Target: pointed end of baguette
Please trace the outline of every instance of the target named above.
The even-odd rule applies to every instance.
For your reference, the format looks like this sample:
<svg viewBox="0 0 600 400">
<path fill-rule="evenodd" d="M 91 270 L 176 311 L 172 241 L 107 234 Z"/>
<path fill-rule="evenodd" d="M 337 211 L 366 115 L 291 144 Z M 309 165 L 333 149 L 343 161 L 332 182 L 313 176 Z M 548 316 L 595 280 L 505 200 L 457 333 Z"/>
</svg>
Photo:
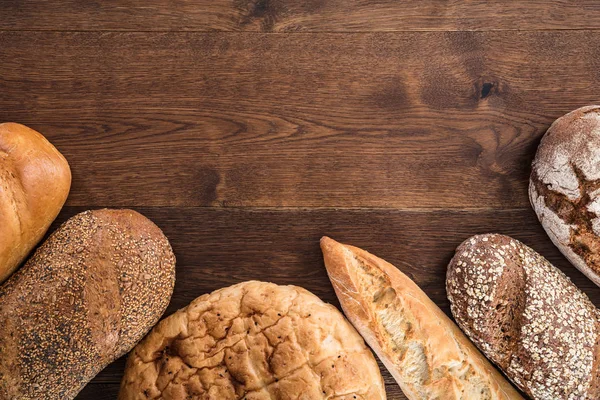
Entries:
<svg viewBox="0 0 600 400">
<path fill-rule="evenodd" d="M 323 255 L 326 269 L 335 289 L 336 286 L 336 282 L 340 280 L 345 281 L 349 279 L 348 263 L 346 255 L 347 247 L 331 238 L 325 236 L 320 239 L 320 245 Z"/>
<path fill-rule="evenodd" d="M 323 236 L 320 240 L 320 244 L 322 251 L 328 251 L 333 247 L 336 245 L 340 245 L 341 246 L 342 245 L 333 239 L 327 236 Z"/>
<path fill-rule="evenodd" d="M 345 254 L 346 246 L 326 236 L 323 236 L 320 241 L 320 245 L 323 255 L 326 269 L 334 287 L 337 289 L 336 284 L 340 279 L 344 281 L 349 280 L 347 264 Z"/>
</svg>

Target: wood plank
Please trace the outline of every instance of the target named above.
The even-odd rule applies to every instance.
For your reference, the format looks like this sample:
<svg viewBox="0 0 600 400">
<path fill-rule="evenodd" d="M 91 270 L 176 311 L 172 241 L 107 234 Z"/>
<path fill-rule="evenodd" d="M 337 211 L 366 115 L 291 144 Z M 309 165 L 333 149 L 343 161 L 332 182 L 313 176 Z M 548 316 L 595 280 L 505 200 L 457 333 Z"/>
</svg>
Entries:
<svg viewBox="0 0 600 400">
<path fill-rule="evenodd" d="M 600 25 L 600 6 L 594 0 L 540 1 L 497 0 L 489 1 L 456 0 L 451 2 L 430 0 L 407 0 L 400 2 L 392 0 L 314 0 L 306 1 L 284 0 L 206 0 L 202 1 L 182 0 L 113 0 L 109 2 L 66 0 L 3 0 L 0 4 L 0 29 L 15 30 L 100 30 L 137 31 L 141 30 L 198 31 L 256 31 L 260 32 L 335 31 L 345 32 L 362 31 L 461 30 L 597 29 Z"/>
<path fill-rule="evenodd" d="M 414 279 L 433 300 L 449 315 L 449 305 L 445 295 L 445 270 L 454 250 L 463 240 L 474 234 L 488 232 L 504 233 L 523 241 L 538 251 L 568 275 L 592 300 L 596 305 L 600 305 L 600 290 L 566 261 L 549 240 L 531 209 L 460 211 L 456 210 L 418 211 L 377 210 L 344 210 L 324 209 L 314 210 L 175 208 L 144 208 L 138 209 L 158 224 L 170 239 L 178 260 L 175 293 L 166 314 L 174 312 L 202 294 L 242 281 L 255 279 L 302 286 L 334 305 L 339 305 L 326 274 L 318 243 L 321 235 L 328 235 L 341 241 L 362 247 L 394 264 Z M 119 360 L 108 367 L 95 378 L 94 383 L 114 384 L 120 381 L 125 360 Z M 83 209 L 78 207 L 67 207 L 57 221 L 62 221 Z M 384 371 L 385 378 L 393 391 L 393 379 Z"/>
<path fill-rule="evenodd" d="M 600 32 L 490 32 L 271 35 L 238 33 L 76 33 L 3 32 L 0 41 L 0 119 L 24 122 L 45 133 L 72 162 L 75 183 L 68 205 L 289 207 L 492 208 L 528 207 L 527 188 L 529 166 L 540 137 L 555 118 L 577 107 L 597 101 L 597 88 L 600 83 Z"/>
<path fill-rule="evenodd" d="M 119 383 L 90 383 L 82 390 L 76 398 L 76 400 L 116 400 L 119 392 Z"/>
</svg>

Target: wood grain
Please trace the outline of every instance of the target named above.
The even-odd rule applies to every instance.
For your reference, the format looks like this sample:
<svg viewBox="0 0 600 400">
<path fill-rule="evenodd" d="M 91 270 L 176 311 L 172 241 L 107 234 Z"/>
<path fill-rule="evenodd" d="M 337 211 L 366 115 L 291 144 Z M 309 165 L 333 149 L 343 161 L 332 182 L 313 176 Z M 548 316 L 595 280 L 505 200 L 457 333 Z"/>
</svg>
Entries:
<svg viewBox="0 0 600 400">
<path fill-rule="evenodd" d="M 328 235 L 340 241 L 359 246 L 391 262 L 415 280 L 432 299 L 449 315 L 449 305 L 445 295 L 445 270 L 454 250 L 463 240 L 474 234 L 488 232 L 496 232 L 510 235 L 533 247 L 568 275 L 578 287 L 585 291 L 596 305 L 600 305 L 600 290 L 566 261 L 545 234 L 532 209 L 513 210 L 429 211 L 354 210 L 217 209 L 202 208 L 155 207 L 138 209 L 161 227 L 171 242 L 177 258 L 177 279 L 174 296 L 166 314 L 183 307 L 202 294 L 243 281 L 254 279 L 303 286 L 324 300 L 340 307 L 326 274 L 318 243 L 321 235 Z M 116 362 L 100 373 L 91 385 L 110 384 L 98 390 L 114 393 L 114 384 L 119 382 L 124 366 L 124 359 Z M 389 374 L 383 369 L 390 391 L 390 399 L 402 399 Z M 57 221 L 62 221 L 84 208 L 67 207 Z M 93 399 L 108 398 L 94 395 Z"/>
<path fill-rule="evenodd" d="M 24 122 L 46 134 L 68 158 L 74 170 L 74 187 L 68 204 L 74 206 L 360 207 L 397 208 L 520 208 L 529 206 L 526 191 L 530 163 L 542 134 L 554 119 L 579 106 L 597 102 L 597 88 L 600 83 L 600 32 L 485 32 L 275 35 L 239 33 L 120 33 L 0 32 L 0 46 L 4 61 L 0 66 L 0 119 Z"/>
<path fill-rule="evenodd" d="M 600 26 L 600 5 L 593 0 L 539 1 L 500 0 L 484 1 L 457 0 L 453 1 L 419 0 L 407 0 L 403 1 L 385 0 L 372 1 L 364 0 L 213 0 L 207 1 L 179 0 L 113 0 L 109 2 L 70 0 L 2 0 L 0 4 L 0 30 L 85 30 L 152 31 L 156 30 L 181 31 L 249 31 L 268 32 L 329 31 L 352 32 L 356 31 L 467 30 L 483 30 L 596 29 Z"/>
<path fill-rule="evenodd" d="M 175 293 L 167 315 L 204 293 L 251 278 L 301 286 L 339 307 L 323 266 L 318 240 L 323 234 L 362 247 L 392 262 L 410 276 L 449 314 L 444 286 L 445 268 L 457 244 L 475 233 L 500 232 L 520 239 L 551 260 L 600 306 L 600 289 L 573 268 L 550 242 L 529 206 L 527 191 L 530 164 L 541 136 L 554 119 L 581 105 L 597 103 L 600 78 L 600 6 L 597 1 L 437 0 L 110 0 L 0 0 L 0 120 L 25 123 L 45 134 L 69 160 L 74 175 L 70 199 L 54 226 L 83 209 L 106 206 L 136 208 L 156 222 L 170 238 L 178 259 Z M 79 400 L 115 399 L 124 364 L 123 358 L 107 368 L 77 396 Z M 388 400 L 406 399 L 384 368 Z"/>
</svg>

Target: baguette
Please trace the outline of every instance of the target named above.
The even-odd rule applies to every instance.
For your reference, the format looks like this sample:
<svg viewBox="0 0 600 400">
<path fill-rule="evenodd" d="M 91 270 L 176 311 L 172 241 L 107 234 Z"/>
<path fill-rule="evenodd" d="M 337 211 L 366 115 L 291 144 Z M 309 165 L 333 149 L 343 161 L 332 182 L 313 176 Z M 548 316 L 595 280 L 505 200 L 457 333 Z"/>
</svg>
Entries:
<svg viewBox="0 0 600 400">
<path fill-rule="evenodd" d="M 523 399 L 520 395 L 480 353 L 458 328 L 426 295 L 413 281 L 389 263 L 359 248 L 341 244 L 325 236 L 320 241 L 328 274 L 346 315 L 386 366 L 409 400 L 462 400 Z"/>
<path fill-rule="evenodd" d="M 158 227 L 141 215 L 131 210 L 99 210 L 85 212 L 71 218 L 47 239 L 23 267 L 9 278 L 0 288 L 0 399 L 41 400 L 62 400 L 74 398 L 87 382 L 106 366 L 130 350 L 158 320 L 168 305 L 174 284 L 174 256 L 167 240 Z"/>
<path fill-rule="evenodd" d="M 534 400 L 600 399 L 600 392 L 598 386 L 600 373 L 598 368 L 600 333 L 598 318 L 598 311 L 585 295 L 561 272 L 540 255 L 522 243 L 507 236 L 492 234 L 474 236 L 461 244 L 449 265 L 447 276 L 447 290 L 452 312 L 459 325 L 488 358 L 498 365 L 514 383 Z"/>
<path fill-rule="evenodd" d="M 43 237 L 50 225 L 57 216 L 68 196 L 71 182 L 71 173 L 67 161 L 57 149 L 39 133 L 25 126 L 14 123 L 2 123 L 0 127 L 0 284 L 4 281 L 22 262 Z"/>
</svg>

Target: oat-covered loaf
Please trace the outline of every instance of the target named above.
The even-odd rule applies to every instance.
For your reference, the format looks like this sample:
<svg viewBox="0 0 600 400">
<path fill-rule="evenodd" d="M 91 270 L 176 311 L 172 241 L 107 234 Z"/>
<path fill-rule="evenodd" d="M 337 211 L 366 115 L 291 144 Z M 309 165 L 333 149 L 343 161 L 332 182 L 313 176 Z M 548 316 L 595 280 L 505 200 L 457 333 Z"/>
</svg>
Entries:
<svg viewBox="0 0 600 400">
<path fill-rule="evenodd" d="M 132 352 L 129 357 L 119 396 L 119 400 L 148 399 L 183 400 L 188 399 L 244 399 L 248 400 L 271 399 L 386 399 L 384 385 L 376 361 L 362 339 L 336 308 L 323 302 L 310 292 L 296 286 L 280 286 L 270 283 L 251 281 L 231 286 L 199 297 L 186 307 L 161 321 Z"/>
<path fill-rule="evenodd" d="M 409 278 L 391 264 L 359 248 L 339 243 L 325 236 L 320 240 L 326 267 L 333 286 L 346 315 L 374 350 L 398 383 L 409 400 L 519 400 L 523 398 L 485 358 L 436 304 Z"/>
<path fill-rule="evenodd" d="M 71 174 L 69 166 L 65 158 L 43 135 L 23 125 L 15 123 L 1 123 L 0 128 L 0 283 L 6 279 L 21 263 L 42 238 L 58 214 L 67 198 L 71 183 Z"/>
<path fill-rule="evenodd" d="M 487 357 L 498 365 L 514 383 L 534 400 L 600 399 L 599 385 L 600 329 L 598 321 L 598 311 L 585 295 L 561 272 L 535 251 L 518 241 L 506 236 L 494 234 L 473 236 L 461 244 L 449 265 L 446 285 L 452 313 L 462 329 L 477 345 Z"/>
<path fill-rule="evenodd" d="M 71 218 L 49 237 L 21 269 L 11 276 L 0 288 L 0 399 L 41 400 L 62 400 L 74 398 L 87 382 L 107 365 L 130 350 L 157 321 L 168 305 L 174 284 L 174 256 L 166 238 L 158 227 L 139 213 L 129 210 L 98 210 L 84 212 Z"/>
<path fill-rule="evenodd" d="M 533 162 L 529 189 L 530 201 L 539 219 L 552 241 L 570 261 L 596 284 L 600 286 L 600 106 L 587 106 L 575 110 L 556 120 L 548 130 L 542 139 Z"/>
</svg>

